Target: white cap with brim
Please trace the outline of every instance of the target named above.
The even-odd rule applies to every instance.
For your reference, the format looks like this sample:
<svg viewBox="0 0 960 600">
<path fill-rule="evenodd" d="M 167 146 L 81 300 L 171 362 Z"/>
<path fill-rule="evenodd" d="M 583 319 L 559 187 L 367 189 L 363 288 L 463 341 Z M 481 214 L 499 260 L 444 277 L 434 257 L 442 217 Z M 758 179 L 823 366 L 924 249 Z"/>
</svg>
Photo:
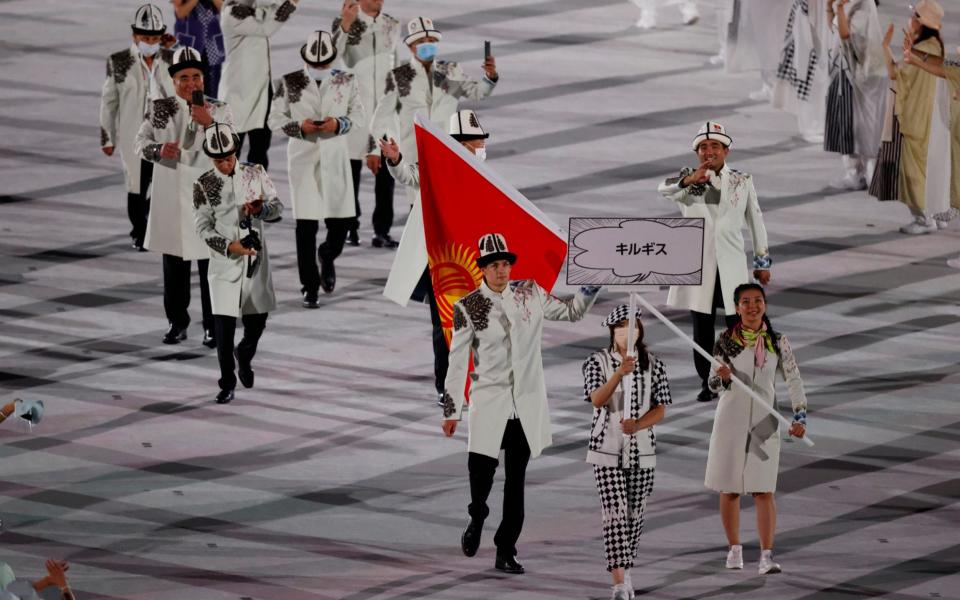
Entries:
<svg viewBox="0 0 960 600">
<path fill-rule="evenodd" d="M 726 133 L 723 125 L 712 121 L 706 121 L 700 128 L 697 134 L 693 140 L 693 150 L 696 151 L 701 143 L 707 140 L 714 140 L 718 141 L 728 148 L 732 145 L 732 139 Z"/>
<path fill-rule="evenodd" d="M 404 39 L 404 43 L 408 45 L 420 39 L 428 37 L 432 37 L 438 40 L 442 38 L 440 31 L 435 28 L 432 19 L 424 17 L 417 17 L 410 21 L 407 27 L 408 33 Z"/>
</svg>

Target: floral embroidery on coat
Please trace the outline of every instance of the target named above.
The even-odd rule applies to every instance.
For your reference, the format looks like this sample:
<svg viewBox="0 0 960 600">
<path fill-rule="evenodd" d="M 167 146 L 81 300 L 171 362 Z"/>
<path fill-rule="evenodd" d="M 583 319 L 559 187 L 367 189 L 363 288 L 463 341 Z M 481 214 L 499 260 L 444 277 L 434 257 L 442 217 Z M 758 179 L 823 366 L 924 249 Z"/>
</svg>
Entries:
<svg viewBox="0 0 960 600">
<path fill-rule="evenodd" d="M 279 22 L 286 22 L 294 11 L 296 10 L 296 5 L 289 1 L 290 0 L 285 0 L 283 4 L 278 8 L 275 14 L 275 20 Z"/>
<path fill-rule="evenodd" d="M 447 418 L 451 417 L 455 412 L 455 406 L 454 401 L 450 395 L 446 391 L 443 395 L 442 403 L 443 409 L 443 416 Z"/>
<path fill-rule="evenodd" d="M 398 93 L 401 97 L 405 97 L 409 95 L 411 91 L 411 83 L 416 76 L 416 72 L 410 64 L 403 64 L 392 71 L 394 80 L 397 87 Z M 388 88 L 390 87 L 388 82 Z M 387 91 L 391 91 L 389 88 Z"/>
<path fill-rule="evenodd" d="M 355 46 L 360 44 L 362 35 L 367 31 L 367 25 L 359 19 L 356 19 L 351 25 L 347 34 L 347 45 L 351 45 Z M 337 25 L 339 28 L 339 23 Z"/>
<path fill-rule="evenodd" d="M 488 316 L 493 306 L 493 302 L 484 296 L 479 289 L 462 298 L 459 302 L 466 311 L 473 325 L 475 331 L 479 332 L 484 330 L 489 326 Z"/>
<path fill-rule="evenodd" d="M 277 99 L 283 96 L 285 92 L 284 84 L 283 81 L 283 77 L 277 81 L 274 91 L 273 99 Z"/>
<path fill-rule="evenodd" d="M 227 255 L 227 240 L 219 235 L 204 239 L 209 247 L 218 253 L 223 255 Z"/>
<path fill-rule="evenodd" d="M 453 308 L 453 327 L 454 331 L 458 331 L 467 327 L 467 321 L 465 316 L 459 305 L 455 304 Z"/>
<path fill-rule="evenodd" d="M 161 129 L 165 129 L 172 118 L 176 115 L 179 110 L 179 106 L 176 98 L 172 97 L 155 100 L 153 104 L 153 109 L 151 117 L 151 123 L 154 128 Z"/>
<path fill-rule="evenodd" d="M 255 15 L 255 10 L 252 6 L 248 6 L 237 3 L 231 3 L 230 8 L 230 15 L 236 19 L 241 20 L 251 17 Z"/>
<path fill-rule="evenodd" d="M 212 169 L 199 177 L 198 181 L 202 187 L 204 193 L 211 206 L 218 206 L 221 202 L 221 192 L 225 183 Z"/>
<path fill-rule="evenodd" d="M 101 145 L 102 147 L 107 146 L 110 140 L 109 136 L 106 130 L 102 127 L 100 129 Z"/>
<path fill-rule="evenodd" d="M 310 78 L 302 71 L 297 71 L 286 75 L 283 79 L 286 84 L 289 103 L 296 103 L 300 101 L 303 91 L 310 85 Z"/>
<path fill-rule="evenodd" d="M 129 50 L 125 50 L 111 55 L 110 60 L 112 64 L 112 73 L 117 84 L 123 83 L 130 69 L 134 63 L 134 58 Z M 110 75 L 111 68 L 108 65 L 108 75 Z"/>
</svg>

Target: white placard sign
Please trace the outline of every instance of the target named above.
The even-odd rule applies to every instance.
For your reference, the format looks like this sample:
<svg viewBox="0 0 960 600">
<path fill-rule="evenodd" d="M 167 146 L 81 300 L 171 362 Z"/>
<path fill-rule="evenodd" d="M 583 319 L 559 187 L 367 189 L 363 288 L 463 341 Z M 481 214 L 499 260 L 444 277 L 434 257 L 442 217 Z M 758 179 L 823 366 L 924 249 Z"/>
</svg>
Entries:
<svg viewBox="0 0 960 600">
<path fill-rule="evenodd" d="M 618 217 L 588 218 L 574 217 L 569 220 L 567 271 L 567 285 L 701 285 L 704 235 L 704 220 L 700 218 L 640 218 Z"/>
</svg>

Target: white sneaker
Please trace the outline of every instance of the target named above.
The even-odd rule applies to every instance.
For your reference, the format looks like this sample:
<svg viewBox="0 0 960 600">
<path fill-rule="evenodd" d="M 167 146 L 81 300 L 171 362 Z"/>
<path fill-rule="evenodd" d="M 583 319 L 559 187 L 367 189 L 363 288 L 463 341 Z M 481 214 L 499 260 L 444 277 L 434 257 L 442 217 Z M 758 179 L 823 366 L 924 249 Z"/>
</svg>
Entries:
<svg viewBox="0 0 960 600">
<path fill-rule="evenodd" d="M 709 63 L 714 66 L 722 66 L 725 62 L 725 57 L 723 53 L 719 53 L 716 55 L 714 55 L 709 58 Z"/>
<path fill-rule="evenodd" d="M 938 230 L 943 230 L 948 228 L 950 224 L 950 222 L 946 220 L 935 219 L 935 222 Z"/>
<path fill-rule="evenodd" d="M 726 560 L 726 569 L 742 569 L 744 565 L 742 553 L 742 545 L 731 545 Z"/>
<path fill-rule="evenodd" d="M 611 600 L 629 600 L 628 590 L 625 584 L 617 584 L 613 586 Z"/>
<path fill-rule="evenodd" d="M 831 185 L 832 188 L 854 191 L 865 190 L 867 187 L 866 181 L 864 177 L 858 173 L 848 173 L 841 179 Z"/>
<path fill-rule="evenodd" d="M 634 600 L 635 596 L 635 592 L 632 581 L 630 570 L 626 568 L 624 576 L 624 584 L 626 587 L 628 594 L 628 600 Z"/>
<path fill-rule="evenodd" d="M 773 561 L 772 556 L 772 550 L 763 550 L 760 559 L 758 571 L 760 575 L 774 574 L 781 573 L 781 568 L 779 564 Z"/>
<path fill-rule="evenodd" d="M 642 14 L 641 18 L 636 21 L 636 27 L 643 30 L 647 30 L 654 29 L 657 24 L 656 19 L 656 15 L 649 10 L 645 10 Z"/>
<path fill-rule="evenodd" d="M 935 221 L 932 217 L 917 216 L 912 222 L 905 225 L 900 228 L 900 232 L 906 234 L 915 235 L 932 233 L 937 231 L 937 225 Z"/>
<path fill-rule="evenodd" d="M 692 3 L 685 4 L 681 6 L 681 13 L 684 25 L 692 25 L 698 22 L 700 16 L 696 5 Z"/>
<path fill-rule="evenodd" d="M 960 269 L 960 255 L 956 258 L 947 260 L 946 263 L 949 267 L 956 269 Z"/>
</svg>

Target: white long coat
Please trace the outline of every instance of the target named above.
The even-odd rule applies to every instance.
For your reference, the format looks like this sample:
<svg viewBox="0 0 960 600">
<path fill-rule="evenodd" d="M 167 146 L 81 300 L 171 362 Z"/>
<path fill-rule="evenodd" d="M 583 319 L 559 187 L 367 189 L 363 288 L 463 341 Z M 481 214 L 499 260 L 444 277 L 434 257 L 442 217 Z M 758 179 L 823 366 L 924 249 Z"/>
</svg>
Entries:
<svg viewBox="0 0 960 600">
<path fill-rule="evenodd" d="M 355 75 L 358 83 L 360 99 L 368 115 L 373 114 L 384 95 L 384 79 L 397 63 L 397 51 L 402 29 L 398 20 L 382 11 L 376 17 L 372 17 L 360 10 L 348 32 L 344 33 L 340 26 L 341 17 L 335 18 L 331 27 L 333 41 L 343 65 Z M 351 160 L 363 160 L 368 153 L 377 152 L 377 146 L 366 127 L 355 127 L 347 134 Z"/>
<path fill-rule="evenodd" d="M 579 321 L 596 301 L 596 293 L 583 288 L 570 300 L 561 300 L 551 295 L 533 281 L 512 281 L 502 293 L 493 292 L 483 281 L 479 288 L 454 304 L 453 331 L 444 399 L 444 419 L 461 419 L 469 361 L 472 353 L 475 369 L 471 377 L 468 451 L 498 458 L 507 421 L 516 414 L 519 418 L 533 458 L 553 443 L 541 354 L 543 321 Z"/>
<path fill-rule="evenodd" d="M 173 83 L 167 71 L 171 55 L 169 51 L 162 50 L 155 55 L 151 67 L 147 66 L 135 43 L 129 49 L 112 54 L 106 61 L 106 79 L 102 89 L 100 113 L 101 147 L 113 147 L 118 150 L 123 168 L 127 192 L 139 194 L 141 158 L 135 150 L 135 142 L 138 131 L 149 108 L 148 101 L 174 95 Z"/>
<path fill-rule="evenodd" d="M 726 314 L 736 314 L 733 292 L 737 286 L 749 281 L 744 240 L 742 232 L 744 225 L 750 226 L 755 257 L 754 266 L 760 268 L 760 257 L 768 256 L 767 236 L 752 177 L 724 165 L 720 172 L 721 199 L 718 205 L 704 203 L 703 189 L 710 183 L 680 188 L 680 181 L 692 170 L 684 169 L 679 177 L 669 178 L 657 188 L 665 198 L 679 203 L 684 218 L 704 218 L 704 236 L 702 282 L 701 286 L 671 286 L 668 296 L 667 305 L 710 314 L 718 265 Z"/>
<path fill-rule="evenodd" d="M 201 174 L 213 167 L 212 160 L 202 151 L 203 128 L 191 120 L 187 102 L 178 96 L 152 101 L 150 112 L 143 121 L 137 134 L 135 150 L 139 156 L 156 163 L 153 174 L 151 205 L 144 245 L 151 251 L 180 257 L 186 260 L 209 259 L 207 247 L 196 233 L 192 204 L 193 184 Z M 233 125 L 233 116 L 226 103 L 207 97 L 208 108 L 214 121 Z M 178 160 L 160 159 L 160 150 L 163 143 L 180 141 L 180 155 Z"/>
<path fill-rule="evenodd" d="M 708 381 L 712 390 L 720 394 L 711 435 L 706 469 L 705 486 L 715 491 L 741 494 L 775 492 L 779 462 L 780 440 L 779 421 L 754 403 L 758 402 L 735 386 L 725 389 L 714 368 Z M 753 349 L 746 349 L 732 342 L 728 333 L 724 332 L 717 342 L 714 354 L 720 360 L 729 364 L 735 377 L 748 384 L 771 406 L 775 406 L 775 378 L 779 372 L 787 383 L 792 407 L 796 416 L 805 418 L 807 403 L 795 356 L 785 336 L 779 336 L 780 357 L 766 349 L 766 360 L 762 369 L 756 369 Z"/>
<path fill-rule="evenodd" d="M 269 88 L 271 79 L 269 38 L 283 26 L 297 7 L 288 0 L 266 4 L 260 0 L 254 8 L 233 0 L 229 0 L 223 4 L 221 12 L 221 24 L 226 58 L 223 66 L 218 96 L 229 104 L 234 112 L 236 122 L 235 131 L 241 133 L 265 127 L 270 99 Z"/>
<path fill-rule="evenodd" d="M 208 277 L 213 314 L 239 317 L 243 315 L 268 313 L 275 309 L 276 302 L 263 223 L 280 220 L 283 208 L 273 184 L 261 165 L 238 163 L 232 176 L 226 176 L 215 168 L 203 174 L 194 184 L 194 211 L 197 234 L 208 245 L 210 258 Z M 250 230 L 240 228 L 244 204 L 258 199 L 264 200 L 262 212 L 251 220 L 253 228 L 259 235 L 262 246 L 256 257 L 228 254 L 227 249 L 231 242 L 241 240 Z M 247 266 L 256 258 L 260 260 L 251 277 L 247 277 Z"/>
<path fill-rule="evenodd" d="M 364 110 L 359 98 L 355 75 L 334 70 L 318 85 L 305 68 L 283 76 L 277 83 L 269 121 L 271 129 L 281 131 L 290 138 L 288 145 L 288 167 L 294 218 L 309 220 L 356 217 L 356 212 L 347 136 L 354 127 L 362 128 L 365 122 Z M 327 117 L 337 118 L 341 127 L 336 134 L 318 134 L 303 135 L 300 125 L 306 119 L 321 120 Z"/>
<path fill-rule="evenodd" d="M 460 97 L 478 101 L 490 95 L 497 84 L 485 77 L 479 81 L 468 77 L 457 62 L 434 61 L 430 75 L 418 60 L 412 59 L 388 72 L 385 80 L 384 95 L 371 119 L 370 132 L 373 139 L 378 140 L 385 136 L 395 138 L 402 154 L 412 164 L 418 162 L 414 125 L 414 115 L 419 113 L 445 131 L 451 116 L 458 110 Z M 416 191 L 407 186 L 408 201 L 413 205 L 416 195 Z M 379 154 L 379 148 L 370 149 L 369 154 Z"/>
</svg>

